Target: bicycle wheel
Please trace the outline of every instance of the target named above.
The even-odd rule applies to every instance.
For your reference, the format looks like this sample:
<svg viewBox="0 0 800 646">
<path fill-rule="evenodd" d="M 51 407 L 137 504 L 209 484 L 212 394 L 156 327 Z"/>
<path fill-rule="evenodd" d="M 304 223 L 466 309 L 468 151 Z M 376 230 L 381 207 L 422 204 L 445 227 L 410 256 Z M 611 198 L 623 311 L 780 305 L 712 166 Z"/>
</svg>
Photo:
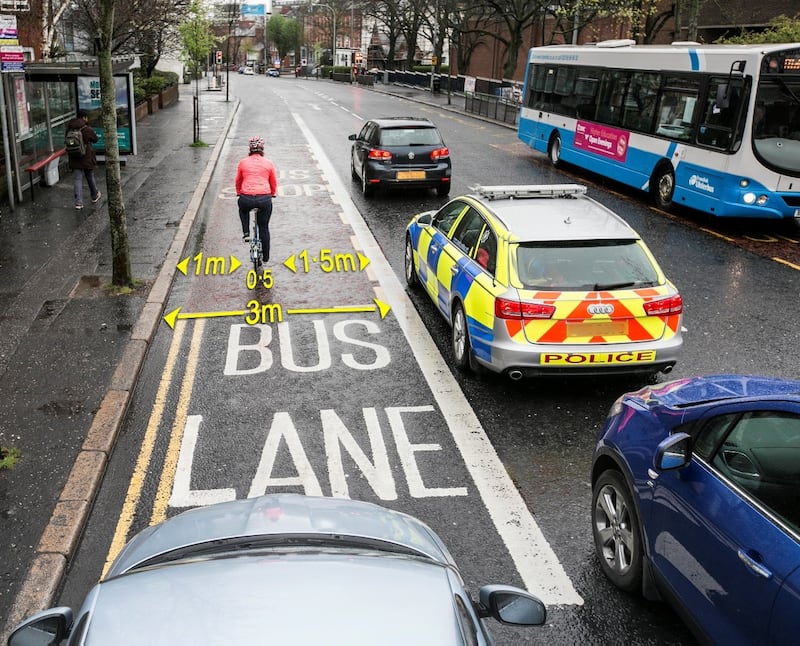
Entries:
<svg viewBox="0 0 800 646">
<path fill-rule="evenodd" d="M 257 272 L 261 263 L 261 253 L 262 251 L 261 242 L 258 236 L 258 232 L 256 227 L 256 232 L 254 236 L 251 240 L 250 253 L 250 258 L 253 265 L 254 270 Z"/>
</svg>

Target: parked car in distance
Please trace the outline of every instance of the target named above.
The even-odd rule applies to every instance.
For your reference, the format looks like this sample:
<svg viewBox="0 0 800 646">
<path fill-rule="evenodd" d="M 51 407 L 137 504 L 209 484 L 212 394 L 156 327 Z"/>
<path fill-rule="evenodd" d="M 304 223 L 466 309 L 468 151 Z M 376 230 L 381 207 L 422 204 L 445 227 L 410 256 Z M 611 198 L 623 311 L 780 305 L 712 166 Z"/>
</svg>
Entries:
<svg viewBox="0 0 800 646">
<path fill-rule="evenodd" d="M 544 624 L 547 610 L 539 599 L 523 590 L 505 585 L 482 586 L 477 601 L 471 598 L 451 555 L 439 537 L 424 523 L 408 515 L 365 502 L 284 494 L 228 502 L 189 510 L 140 532 L 123 549 L 101 581 L 93 587 L 74 619 L 71 609 L 62 607 L 40 612 L 18 626 L 9 637 L 8 646 L 57 643 L 68 637 L 70 644 L 254 644 L 258 643 L 343 645 L 492 644 L 485 622 L 488 617 L 513 626 Z"/>
<path fill-rule="evenodd" d="M 486 370 L 507 375 L 514 380 L 533 376 L 638 373 L 648 376 L 671 371 L 682 345 L 682 301 L 677 289 L 666 277 L 639 234 L 614 212 L 587 196 L 584 185 L 473 186 L 472 193 L 455 198 L 436 211 L 422 212 L 411 219 L 405 234 L 405 278 L 410 288 L 423 288 L 450 325 L 453 356 L 458 369 Z"/>
<path fill-rule="evenodd" d="M 272 67 L 267 70 L 267 75 L 271 77 L 279 77 L 280 75 L 280 70 L 277 68 Z"/>
<path fill-rule="evenodd" d="M 388 117 L 368 120 L 358 133 L 348 136 L 352 143 L 350 161 L 352 179 L 360 182 L 363 195 L 370 198 L 377 189 L 400 188 L 434 188 L 439 196 L 449 195 L 451 184 L 451 163 L 450 154 L 437 127 L 428 118 L 412 117 Z"/>
<path fill-rule="evenodd" d="M 595 448 L 592 469 L 592 528 L 597 556 L 606 576 L 620 589 L 670 601 L 701 642 L 731 645 L 797 643 L 800 632 L 800 381 L 748 375 L 714 375 L 673 380 L 621 396 L 612 407 Z"/>
<path fill-rule="evenodd" d="M 249 66 L 245 66 L 243 70 L 243 74 L 246 75 L 254 75 L 254 71 L 253 67 Z"/>
</svg>

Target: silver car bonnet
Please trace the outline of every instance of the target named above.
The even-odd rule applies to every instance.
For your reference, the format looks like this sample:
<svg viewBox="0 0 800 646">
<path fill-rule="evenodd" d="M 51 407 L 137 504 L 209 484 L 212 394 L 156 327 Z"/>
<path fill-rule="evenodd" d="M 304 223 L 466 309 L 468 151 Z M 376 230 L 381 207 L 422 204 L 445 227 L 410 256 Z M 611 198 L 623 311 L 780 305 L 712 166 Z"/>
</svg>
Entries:
<svg viewBox="0 0 800 646">
<path fill-rule="evenodd" d="M 91 616 L 84 644 L 170 646 L 181 644 L 231 645 L 236 644 L 278 644 L 282 646 L 334 645 L 435 646 L 462 644 L 448 568 L 423 558 L 370 554 L 304 554 L 258 555 L 240 554 L 230 557 L 184 561 L 155 568 L 144 569 L 97 585 L 93 605 L 85 609 Z"/>
<path fill-rule="evenodd" d="M 417 552 L 438 562 L 454 566 L 454 561 L 443 543 L 427 525 L 408 515 L 365 502 L 343 499 L 304 496 L 297 494 L 279 494 L 235 501 L 189 510 L 140 532 L 122 550 L 107 573 L 106 579 L 119 575 L 160 555 L 197 544 L 243 537 L 313 536 L 352 537 L 385 541 Z"/>
</svg>

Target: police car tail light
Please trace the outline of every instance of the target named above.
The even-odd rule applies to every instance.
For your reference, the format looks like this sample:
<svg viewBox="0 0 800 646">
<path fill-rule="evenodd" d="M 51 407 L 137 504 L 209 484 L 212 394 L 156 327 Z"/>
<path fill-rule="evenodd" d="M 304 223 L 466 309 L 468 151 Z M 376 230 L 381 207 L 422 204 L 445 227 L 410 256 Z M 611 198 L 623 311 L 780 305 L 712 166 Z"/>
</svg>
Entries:
<svg viewBox="0 0 800 646">
<path fill-rule="evenodd" d="M 677 294 L 644 303 L 644 311 L 649 316 L 659 316 L 679 314 L 682 312 L 682 297 Z"/>
<path fill-rule="evenodd" d="M 391 160 L 392 156 L 391 152 L 379 149 L 371 149 L 368 155 L 370 159 L 374 159 L 382 161 Z"/>
<path fill-rule="evenodd" d="M 555 312 L 555 306 L 546 304 L 520 301 L 500 298 L 495 298 L 495 314 L 498 318 L 511 319 L 548 319 L 552 317 Z"/>
<path fill-rule="evenodd" d="M 449 148 L 443 147 L 432 151 L 430 155 L 432 161 L 436 161 L 441 159 L 445 159 L 449 157 Z"/>
</svg>

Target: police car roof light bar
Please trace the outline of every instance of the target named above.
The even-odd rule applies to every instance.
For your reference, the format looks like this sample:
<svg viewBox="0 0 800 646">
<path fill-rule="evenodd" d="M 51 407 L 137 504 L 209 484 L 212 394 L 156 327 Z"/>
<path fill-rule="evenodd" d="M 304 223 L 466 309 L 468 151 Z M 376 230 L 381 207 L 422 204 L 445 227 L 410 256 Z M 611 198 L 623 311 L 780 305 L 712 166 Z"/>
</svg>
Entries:
<svg viewBox="0 0 800 646">
<path fill-rule="evenodd" d="M 515 199 L 551 197 L 568 197 L 582 195 L 587 192 L 587 186 L 576 184 L 555 184 L 551 185 L 517 185 L 495 186 L 485 186 L 477 185 L 469 189 L 479 196 L 489 200 L 510 198 Z"/>
</svg>

